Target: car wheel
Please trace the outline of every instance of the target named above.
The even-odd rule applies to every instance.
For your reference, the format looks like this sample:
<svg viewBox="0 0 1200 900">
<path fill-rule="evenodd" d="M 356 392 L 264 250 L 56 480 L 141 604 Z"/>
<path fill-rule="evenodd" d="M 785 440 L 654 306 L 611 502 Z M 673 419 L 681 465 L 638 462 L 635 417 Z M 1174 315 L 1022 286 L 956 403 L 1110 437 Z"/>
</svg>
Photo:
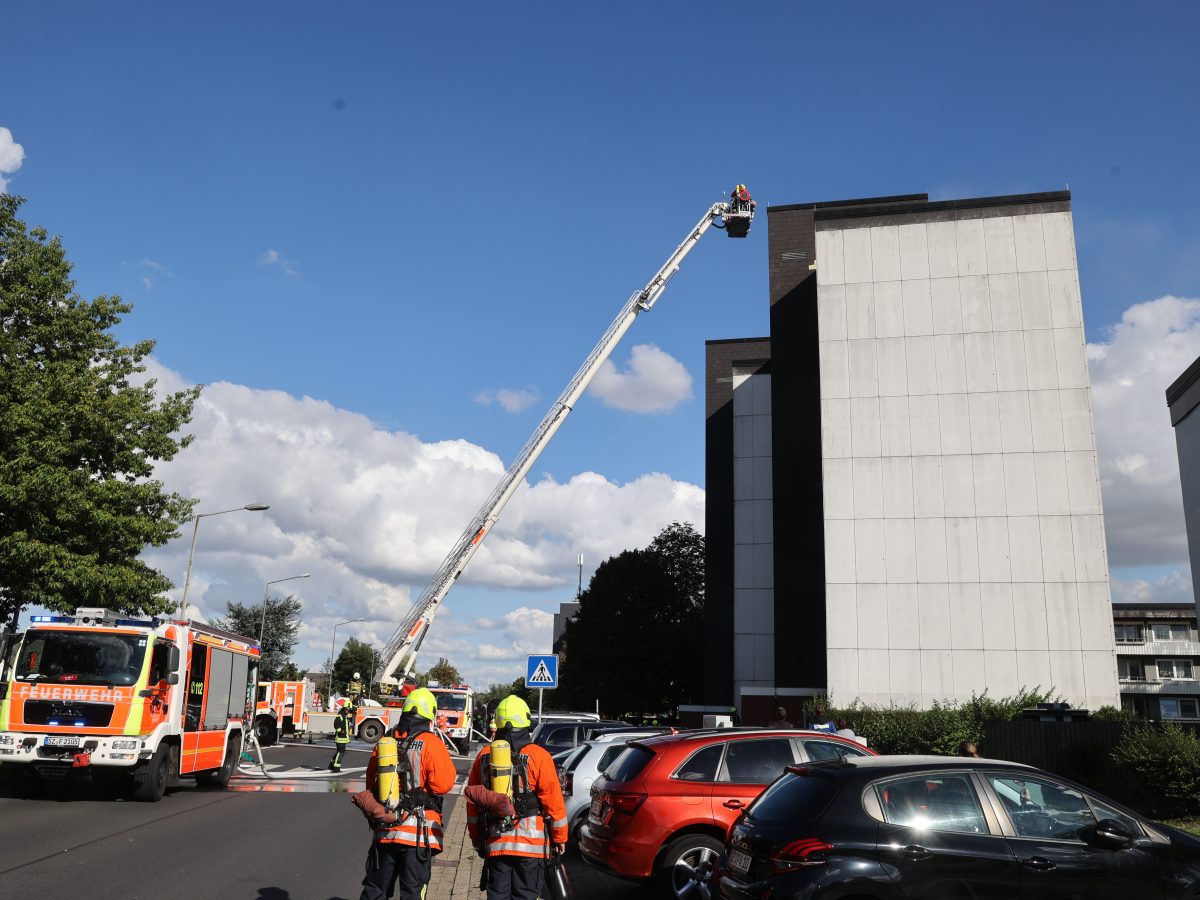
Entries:
<svg viewBox="0 0 1200 900">
<path fill-rule="evenodd" d="M 255 736 L 260 746 L 269 746 L 274 744 L 278 737 L 278 728 L 276 722 L 268 716 L 261 716 L 255 720 L 254 726 Z"/>
<path fill-rule="evenodd" d="M 710 896 L 710 884 L 712 872 L 724 845 L 717 838 L 703 834 L 688 834 L 677 838 L 667 845 L 660 857 L 654 873 L 654 880 L 660 896 L 679 898 L 683 900 L 707 900 Z"/>
<path fill-rule="evenodd" d="M 383 733 L 383 729 L 380 723 L 376 721 L 367 721 L 359 728 L 358 735 L 361 740 L 367 743 L 374 743 L 379 740 Z"/>
<path fill-rule="evenodd" d="M 198 774 L 195 779 L 199 785 L 210 787 L 223 788 L 227 786 L 235 769 L 240 752 L 240 746 L 237 738 L 231 735 L 228 741 L 224 760 L 221 768 L 215 771 Z"/>
<path fill-rule="evenodd" d="M 136 772 L 133 777 L 134 790 L 133 795 L 135 800 L 143 802 L 158 802 L 164 796 L 169 776 L 169 746 L 161 743 L 153 756 L 140 771 Z"/>
</svg>

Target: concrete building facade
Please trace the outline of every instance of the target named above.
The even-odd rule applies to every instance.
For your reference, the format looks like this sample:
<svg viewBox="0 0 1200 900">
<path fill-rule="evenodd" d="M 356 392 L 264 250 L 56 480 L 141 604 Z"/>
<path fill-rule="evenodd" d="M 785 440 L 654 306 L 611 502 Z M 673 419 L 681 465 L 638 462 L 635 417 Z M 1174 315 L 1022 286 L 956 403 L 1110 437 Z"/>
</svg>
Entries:
<svg viewBox="0 0 1200 900">
<path fill-rule="evenodd" d="M 1200 590 L 1195 573 L 1200 572 L 1200 413 L 1193 413 L 1200 404 L 1200 357 L 1166 390 L 1166 397 L 1176 440 L 1187 537 L 1196 609 L 1200 612 Z"/>
<path fill-rule="evenodd" d="M 1084 706 L 1117 702 L 1107 563 L 1069 194 L 1057 193 L 930 203 L 923 195 L 768 208 L 771 338 L 709 344 L 709 562 L 717 561 L 707 591 L 716 631 L 728 600 L 730 701 L 781 702 L 794 694 L 829 693 L 836 702 L 928 704 L 988 690 L 994 697 L 1041 684 Z M 720 520 L 731 518 L 732 560 L 723 568 Z M 731 447 L 723 447 L 715 432 L 732 427 Z M 726 466 L 733 470 L 728 484 L 712 477 Z M 707 701 L 721 703 L 717 675 Z"/>
</svg>

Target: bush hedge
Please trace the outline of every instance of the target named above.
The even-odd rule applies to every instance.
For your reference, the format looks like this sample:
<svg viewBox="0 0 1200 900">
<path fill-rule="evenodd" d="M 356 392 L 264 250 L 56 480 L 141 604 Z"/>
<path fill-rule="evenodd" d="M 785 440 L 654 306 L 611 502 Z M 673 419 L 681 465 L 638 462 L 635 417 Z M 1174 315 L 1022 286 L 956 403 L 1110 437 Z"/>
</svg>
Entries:
<svg viewBox="0 0 1200 900">
<path fill-rule="evenodd" d="M 1200 742 L 1195 733 L 1170 722 L 1137 724 L 1124 730 L 1121 740 L 1112 751 L 1112 759 L 1135 774 L 1143 793 L 1141 805 L 1153 813 L 1176 814 L 1200 810 Z"/>
<path fill-rule="evenodd" d="M 967 740 L 981 746 L 986 722 L 1019 718 L 1022 709 L 1057 700 L 1058 696 L 1053 690 L 1043 691 L 1039 686 L 1032 689 L 1022 688 L 1016 695 L 1000 699 L 990 698 L 986 690 L 964 702 L 946 700 L 934 703 L 926 710 L 892 705 L 887 707 L 861 705 L 857 701 L 849 707 L 838 708 L 826 698 L 814 698 L 808 705 L 808 720 L 813 721 L 815 706 L 823 705 L 835 721 L 844 718 L 856 734 L 867 737 L 870 748 L 881 754 L 920 754 L 955 755 L 960 743 Z"/>
</svg>

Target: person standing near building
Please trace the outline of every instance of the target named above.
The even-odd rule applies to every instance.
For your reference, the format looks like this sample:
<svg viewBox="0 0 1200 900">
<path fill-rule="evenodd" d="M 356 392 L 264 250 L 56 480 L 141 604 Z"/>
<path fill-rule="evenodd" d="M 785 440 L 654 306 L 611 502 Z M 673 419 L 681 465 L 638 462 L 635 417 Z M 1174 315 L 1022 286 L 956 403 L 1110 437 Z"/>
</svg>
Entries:
<svg viewBox="0 0 1200 900">
<path fill-rule="evenodd" d="M 813 717 L 808 726 L 810 730 L 819 731 L 829 733 L 835 733 L 838 729 L 834 722 L 830 720 L 825 706 L 822 701 L 817 701 L 814 707 Z"/>
<path fill-rule="evenodd" d="M 498 729 L 494 743 L 505 741 L 511 746 L 511 800 L 515 813 L 510 822 L 489 817 L 471 800 L 467 799 L 467 825 L 470 838 L 477 852 L 485 858 L 488 900 L 539 900 L 546 896 L 545 867 L 550 843 L 556 844 L 559 854 L 565 851 L 568 835 L 565 803 L 553 760 L 547 751 L 530 740 L 531 721 L 529 707 L 521 698 L 511 694 L 497 705 L 495 719 Z M 480 750 L 472 766 L 467 786 L 482 785 L 494 791 L 490 764 L 493 745 L 489 744 Z"/>
<path fill-rule="evenodd" d="M 352 725 L 351 710 L 350 706 L 342 706 L 334 720 L 334 741 L 335 747 L 334 754 L 329 764 L 329 770 L 336 772 L 341 771 L 341 758 L 347 747 L 350 740 Z"/>
<path fill-rule="evenodd" d="M 432 872 L 432 857 L 443 850 L 442 798 L 454 786 L 457 774 L 448 751 L 440 739 L 430 731 L 430 725 L 436 715 L 436 699 L 428 689 L 419 688 L 412 691 L 405 700 L 401 717 L 390 735 L 396 740 L 396 769 L 399 776 L 399 801 L 394 822 L 377 827 L 367 861 L 360 900 L 386 900 L 397 889 L 399 900 L 423 900 Z M 367 766 L 366 789 L 376 796 L 380 794 L 380 747 L 378 743 Z"/>
<path fill-rule="evenodd" d="M 767 724 L 767 729 L 790 729 L 794 727 L 792 723 L 787 718 L 787 709 L 780 706 L 777 710 L 777 719 Z"/>
</svg>

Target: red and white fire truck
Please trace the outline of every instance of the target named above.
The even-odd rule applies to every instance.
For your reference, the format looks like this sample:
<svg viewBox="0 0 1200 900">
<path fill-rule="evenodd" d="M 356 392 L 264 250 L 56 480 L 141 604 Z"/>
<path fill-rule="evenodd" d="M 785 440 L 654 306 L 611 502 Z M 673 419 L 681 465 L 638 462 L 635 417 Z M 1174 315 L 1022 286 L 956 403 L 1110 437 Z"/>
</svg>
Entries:
<svg viewBox="0 0 1200 900">
<path fill-rule="evenodd" d="M 197 622 L 125 617 L 106 609 L 82 608 L 73 615 L 35 616 L 10 655 L 11 664 L 0 687 L 0 765 L 11 770 L 12 784 L 19 794 L 34 791 L 42 780 L 62 780 L 72 773 L 124 778 L 131 783 L 137 800 L 159 801 L 172 777 L 187 776 L 205 784 L 226 786 L 238 762 L 245 725 L 250 719 L 252 691 L 260 652 L 256 641 Z"/>
<path fill-rule="evenodd" d="M 437 701 L 437 714 L 434 725 L 452 741 L 460 754 L 469 756 L 473 709 L 473 690 L 467 685 L 442 686 L 435 682 L 430 684 L 428 689 L 434 694 Z M 386 706 L 390 708 L 400 708 L 403 704 L 407 695 L 393 695 L 385 699 Z"/>
<path fill-rule="evenodd" d="M 275 743 L 279 736 L 305 732 L 309 730 L 308 713 L 321 710 L 321 699 L 313 684 L 306 680 L 262 682 L 258 683 L 255 707 L 254 730 L 260 745 L 267 746 Z"/>
</svg>

